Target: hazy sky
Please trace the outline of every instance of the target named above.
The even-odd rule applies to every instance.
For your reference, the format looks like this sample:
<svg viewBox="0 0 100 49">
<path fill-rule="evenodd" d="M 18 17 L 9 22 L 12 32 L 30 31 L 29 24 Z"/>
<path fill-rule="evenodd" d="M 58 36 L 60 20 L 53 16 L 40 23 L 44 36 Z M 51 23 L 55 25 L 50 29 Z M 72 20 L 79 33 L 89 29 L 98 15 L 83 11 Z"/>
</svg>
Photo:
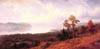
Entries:
<svg viewBox="0 0 100 49">
<path fill-rule="evenodd" d="M 30 32 L 42 32 L 49 31 L 51 29 L 56 29 L 61 27 L 62 26 L 62 22 L 66 19 L 71 15 L 73 15 L 77 17 L 77 19 L 78 19 L 82 22 L 86 22 L 87 20 L 92 19 L 95 21 L 96 21 L 100 22 L 100 0 L 0 0 L 0 23 L 13 22 L 19 23 L 20 22 L 31 23 L 33 27 L 32 28 Z"/>
</svg>

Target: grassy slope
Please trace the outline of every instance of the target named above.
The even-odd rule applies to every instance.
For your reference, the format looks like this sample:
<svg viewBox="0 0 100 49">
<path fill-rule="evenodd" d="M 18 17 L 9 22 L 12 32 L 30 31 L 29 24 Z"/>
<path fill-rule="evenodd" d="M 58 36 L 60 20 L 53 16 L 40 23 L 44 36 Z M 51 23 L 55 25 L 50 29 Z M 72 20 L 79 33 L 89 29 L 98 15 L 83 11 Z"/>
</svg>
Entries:
<svg viewBox="0 0 100 49">
<path fill-rule="evenodd" d="M 84 37 L 80 37 L 68 40 L 62 41 L 53 42 L 49 47 L 45 48 L 44 49 L 82 49 L 83 48 L 84 49 L 84 47 L 88 49 L 91 48 L 89 49 L 93 48 L 91 49 L 95 48 L 93 49 L 100 49 L 98 47 L 92 46 L 91 45 L 95 44 L 97 40 L 98 42 L 100 39 L 100 33 L 99 32 L 93 35 L 89 35 Z M 45 46 L 46 42 L 43 42 L 39 45 L 41 46 L 30 48 L 33 49 L 43 49 L 43 46 L 44 48 L 46 45 Z M 100 48 L 100 45 L 98 45 L 99 46 Z"/>
<path fill-rule="evenodd" d="M 98 33 L 90 34 L 86 34 L 86 36 L 82 36 L 68 40 L 63 41 L 59 41 L 53 42 L 49 44 L 46 44 L 49 42 L 41 42 L 41 44 L 39 46 L 31 48 L 29 49 L 99 49 L 100 47 L 100 35 L 100 31 L 96 32 Z M 98 30 L 99 30 L 100 25 L 98 23 L 98 26 L 96 26 Z M 99 41 L 99 42 L 96 42 L 98 41 Z M 99 43 L 98 45 L 97 43 Z M 47 47 L 47 45 L 48 45 L 48 46 Z"/>
</svg>

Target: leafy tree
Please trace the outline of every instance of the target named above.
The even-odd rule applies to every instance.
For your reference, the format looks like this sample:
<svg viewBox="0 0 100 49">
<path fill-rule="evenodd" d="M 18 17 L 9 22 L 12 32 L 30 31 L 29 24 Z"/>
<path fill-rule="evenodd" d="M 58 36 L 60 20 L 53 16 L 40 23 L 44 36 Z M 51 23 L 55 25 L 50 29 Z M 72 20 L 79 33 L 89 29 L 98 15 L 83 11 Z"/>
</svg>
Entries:
<svg viewBox="0 0 100 49">
<path fill-rule="evenodd" d="M 95 26 L 92 20 L 89 20 L 87 24 L 88 31 L 94 32 L 95 30 L 94 26 Z"/>
<path fill-rule="evenodd" d="M 66 27 L 68 28 L 66 29 L 68 29 L 72 28 L 74 31 L 76 24 L 80 21 L 78 20 L 77 20 L 75 16 L 71 15 L 68 19 L 69 20 L 65 20 L 63 26 Z"/>
<path fill-rule="evenodd" d="M 68 27 L 67 28 L 68 31 L 70 28 L 70 23 L 69 25 L 68 20 L 65 20 L 63 24 L 64 27 Z M 64 29 L 65 29 L 66 28 L 64 28 Z"/>
<path fill-rule="evenodd" d="M 77 23 L 81 21 L 77 20 L 75 16 L 71 15 L 69 18 L 69 21 L 71 21 L 71 24 L 70 24 L 73 30 L 74 30 Z"/>
</svg>

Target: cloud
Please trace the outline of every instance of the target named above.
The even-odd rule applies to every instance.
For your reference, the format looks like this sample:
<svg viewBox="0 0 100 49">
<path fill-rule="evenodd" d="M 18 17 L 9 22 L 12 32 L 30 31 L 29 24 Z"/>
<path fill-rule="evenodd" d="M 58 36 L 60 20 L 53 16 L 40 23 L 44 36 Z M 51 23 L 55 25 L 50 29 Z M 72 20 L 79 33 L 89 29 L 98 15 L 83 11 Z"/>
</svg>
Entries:
<svg viewBox="0 0 100 49">
<path fill-rule="evenodd" d="M 31 25 L 26 23 L 0 23 L 0 32 L 9 32 L 7 33 L 12 32 L 21 32 L 28 31 L 31 27 Z"/>
<path fill-rule="evenodd" d="M 88 0 L 86 1 L 88 5 L 92 7 L 95 6 L 100 6 L 100 0 Z"/>
</svg>

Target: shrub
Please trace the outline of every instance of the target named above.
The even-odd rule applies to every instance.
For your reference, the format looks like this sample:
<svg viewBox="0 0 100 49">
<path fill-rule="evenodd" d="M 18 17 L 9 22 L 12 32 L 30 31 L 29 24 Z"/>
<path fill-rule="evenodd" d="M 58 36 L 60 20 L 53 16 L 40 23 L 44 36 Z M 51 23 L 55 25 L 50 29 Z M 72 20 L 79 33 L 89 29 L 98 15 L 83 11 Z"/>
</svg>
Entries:
<svg viewBox="0 0 100 49">
<path fill-rule="evenodd" d="M 6 35 L 0 38 L 0 48 L 3 49 L 16 49 L 25 48 L 34 47 L 39 45 L 39 41 L 33 39 L 32 35 L 30 34 L 25 34 L 27 35 L 23 34 L 22 35 L 20 34 L 17 34 L 13 35 Z"/>
<path fill-rule="evenodd" d="M 61 30 L 62 34 L 58 34 L 58 36 L 56 36 L 60 39 L 58 40 L 64 40 L 73 38 L 73 36 L 70 31 L 66 30 L 62 29 L 64 30 Z"/>
</svg>

